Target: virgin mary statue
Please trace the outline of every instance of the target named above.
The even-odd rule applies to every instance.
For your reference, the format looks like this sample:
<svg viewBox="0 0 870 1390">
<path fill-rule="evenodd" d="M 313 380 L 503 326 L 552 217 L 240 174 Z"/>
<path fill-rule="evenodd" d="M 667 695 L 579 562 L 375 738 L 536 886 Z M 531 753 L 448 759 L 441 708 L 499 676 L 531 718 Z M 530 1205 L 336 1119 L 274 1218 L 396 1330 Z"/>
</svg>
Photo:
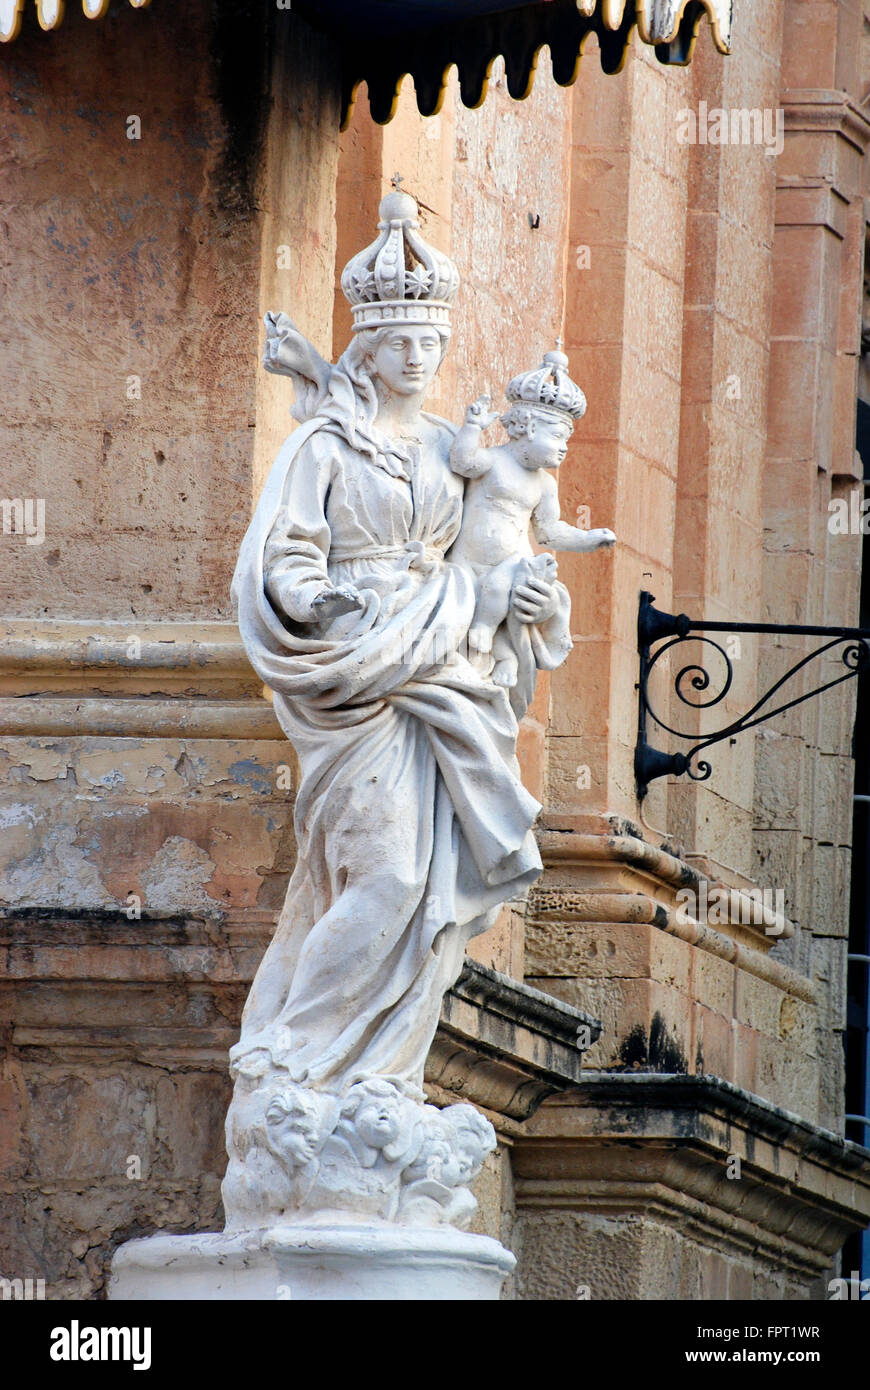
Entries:
<svg viewBox="0 0 870 1390">
<path fill-rule="evenodd" d="M 490 1124 L 466 1104 L 440 1111 L 424 1104 L 423 1070 L 445 992 L 460 974 L 467 940 L 492 926 L 500 905 L 532 884 L 542 869 L 532 827 L 540 807 L 521 783 L 516 759 L 517 713 L 505 689 L 468 658 L 466 638 L 475 608 L 475 575 L 449 558 L 462 521 L 463 481 L 449 466 L 453 427 L 422 409 L 426 390 L 444 359 L 459 276 L 451 260 L 422 241 L 414 198 L 394 191 L 381 202 L 378 239 L 346 267 L 341 283 L 355 316 L 352 341 L 335 366 L 327 365 L 284 315 L 267 315 L 266 368 L 295 378 L 299 424 L 277 457 L 242 547 L 232 589 L 249 661 L 274 695 L 274 710 L 298 756 L 301 774 L 294 812 L 299 855 L 275 933 L 254 981 L 231 1063 L 237 1086 L 228 1119 L 229 1167 L 223 1190 L 230 1225 L 247 1226 L 325 1210 L 385 1219 L 461 1223 L 470 1209 L 464 1187 L 494 1143 Z M 568 600 L 564 587 L 529 570 L 511 596 L 512 618 L 527 629 L 537 666 L 555 666 L 567 653 Z"/>
</svg>

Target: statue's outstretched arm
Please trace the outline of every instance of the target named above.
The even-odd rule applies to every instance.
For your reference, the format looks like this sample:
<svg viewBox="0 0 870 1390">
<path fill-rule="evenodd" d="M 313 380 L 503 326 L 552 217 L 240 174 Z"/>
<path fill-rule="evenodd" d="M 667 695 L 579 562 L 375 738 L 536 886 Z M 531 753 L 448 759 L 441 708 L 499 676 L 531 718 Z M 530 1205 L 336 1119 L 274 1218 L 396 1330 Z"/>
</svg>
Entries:
<svg viewBox="0 0 870 1390">
<path fill-rule="evenodd" d="M 616 538 L 613 532 L 605 528 L 585 530 L 561 520 L 557 487 L 553 479 L 544 474 L 541 498 L 532 515 L 532 526 L 536 541 L 540 544 L 562 551 L 587 552 L 613 544 Z"/>
</svg>

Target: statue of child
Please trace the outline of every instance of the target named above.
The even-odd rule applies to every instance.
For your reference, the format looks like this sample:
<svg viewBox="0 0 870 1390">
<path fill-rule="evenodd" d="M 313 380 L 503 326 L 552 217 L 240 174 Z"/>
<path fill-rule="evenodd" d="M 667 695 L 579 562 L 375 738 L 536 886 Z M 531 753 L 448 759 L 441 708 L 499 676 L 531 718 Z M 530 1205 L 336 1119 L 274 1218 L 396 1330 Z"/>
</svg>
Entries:
<svg viewBox="0 0 870 1390">
<path fill-rule="evenodd" d="M 461 530 L 448 558 L 471 569 L 479 578 L 476 608 L 467 638 L 472 656 L 493 657 L 492 681 L 510 688 L 517 680 L 517 658 L 504 625 L 514 587 L 528 572 L 555 579 L 556 565 L 552 555 L 534 556 L 528 534 L 530 520 L 537 543 L 565 551 L 585 552 L 612 545 L 617 537 L 608 528 L 585 530 L 561 520 L 555 472 L 564 460 L 575 420 L 585 412 L 586 402 L 582 392 L 567 375 L 568 358 L 559 351 L 546 353 L 540 368 L 514 379 L 505 391 L 511 407 L 500 419 L 509 436 L 507 443 L 490 448 L 482 448 L 482 432 L 499 417 L 489 410 L 490 398 L 484 395 L 467 408 L 465 423 L 456 434 L 450 452 L 451 470 L 469 480 L 465 490 Z M 532 615 L 520 621 L 535 621 Z"/>
</svg>

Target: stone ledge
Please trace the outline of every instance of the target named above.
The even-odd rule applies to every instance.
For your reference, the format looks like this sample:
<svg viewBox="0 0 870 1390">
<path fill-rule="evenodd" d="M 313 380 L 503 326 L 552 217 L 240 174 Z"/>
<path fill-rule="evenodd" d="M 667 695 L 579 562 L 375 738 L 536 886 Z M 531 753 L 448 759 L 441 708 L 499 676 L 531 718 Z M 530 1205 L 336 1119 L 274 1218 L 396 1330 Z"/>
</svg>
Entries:
<svg viewBox="0 0 870 1390">
<path fill-rule="evenodd" d="M 627 1116 L 635 1115 L 632 1132 L 654 1133 L 651 1126 L 660 1125 L 663 1116 L 680 1113 L 684 1118 L 683 1137 L 705 1137 L 701 1116 L 714 1116 L 724 1123 L 743 1124 L 759 1137 L 863 1175 L 870 1204 L 870 1150 L 715 1075 L 682 1075 L 663 1073 L 615 1073 L 591 1070 L 584 1073 L 584 1090 L 560 1098 L 550 1106 L 550 1113 L 558 1106 L 615 1113 L 623 1105 Z M 638 1112 L 635 1108 L 642 1103 L 646 1108 Z"/>
<path fill-rule="evenodd" d="M 0 623 L 0 689 L 4 694 L 34 691 L 104 688 L 108 680 L 124 688 L 137 679 L 148 682 L 152 688 L 182 687 L 208 690 L 223 686 L 252 688 L 261 686 L 245 655 L 238 628 L 234 622 L 138 622 L 132 619 L 117 623 L 96 619 L 92 621 L 36 620 L 6 620 Z"/>
<path fill-rule="evenodd" d="M 225 700 L 200 696 L 181 696 L 166 698 L 144 695 L 109 698 L 31 695 L 0 699 L 0 737 L 83 739 L 87 738 L 216 739 L 283 741 L 285 737 L 275 716 L 270 702 L 257 695 L 241 700 Z"/>
<path fill-rule="evenodd" d="M 284 735 L 248 661 L 235 622 L 107 622 L 96 619 L 91 622 L 51 620 L 6 620 L 0 627 L 0 737 L 113 737 L 284 740 Z"/>
<path fill-rule="evenodd" d="M 581 1089 L 549 1100 L 515 1142 L 514 1167 L 518 1210 L 572 1210 L 620 1221 L 646 1221 L 695 1233 L 700 1243 L 731 1258 L 746 1258 L 757 1251 L 807 1287 L 829 1268 L 831 1259 L 849 1235 L 864 1228 L 870 1219 L 870 1151 L 717 1077 L 641 1073 L 621 1074 L 587 1071 Z M 740 1178 L 728 1178 L 726 1162 L 739 1158 Z"/>
<path fill-rule="evenodd" d="M 745 879 L 739 885 L 727 884 L 631 831 L 626 822 L 601 817 L 597 829 L 576 829 L 568 825 L 556 826 L 552 817 L 544 819 L 537 835 L 547 874 L 532 886 L 529 895 L 529 918 L 545 921 L 553 919 L 585 921 L 619 921 L 622 907 L 635 914 L 627 920 L 637 920 L 638 903 L 648 903 L 646 921 L 701 945 L 698 932 L 705 933 L 714 953 L 733 952 L 735 942 L 757 953 L 769 952 L 776 940 L 793 937 L 795 924 L 765 906 L 760 914 L 762 921 L 755 923 L 756 908 L 749 896 L 752 885 Z M 687 912 L 676 910 L 676 893 L 687 889 L 699 897 L 704 890 L 709 901 L 720 892 L 728 901 L 728 921 L 721 932 L 691 918 Z M 595 916 L 600 901 L 603 916 Z"/>
<path fill-rule="evenodd" d="M 866 112 L 859 107 L 845 91 L 820 88 L 786 88 L 781 96 L 785 129 L 839 135 L 850 142 L 861 155 L 870 141 L 870 121 Z"/>
<path fill-rule="evenodd" d="M 444 999 L 441 1022 L 427 1062 L 426 1081 L 443 1090 L 472 1101 L 494 1113 L 515 1120 L 526 1120 L 547 1096 L 577 1085 L 581 1079 L 582 1052 L 600 1036 L 600 1023 L 582 1011 L 473 961 L 467 961 L 457 983 Z"/>
</svg>

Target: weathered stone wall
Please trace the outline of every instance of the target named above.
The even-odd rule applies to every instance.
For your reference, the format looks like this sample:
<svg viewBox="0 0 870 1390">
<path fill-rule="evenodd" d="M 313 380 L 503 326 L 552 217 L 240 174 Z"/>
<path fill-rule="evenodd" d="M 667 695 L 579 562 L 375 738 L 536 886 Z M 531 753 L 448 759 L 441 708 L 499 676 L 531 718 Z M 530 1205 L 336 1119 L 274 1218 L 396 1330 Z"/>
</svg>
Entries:
<svg viewBox="0 0 870 1390">
<path fill-rule="evenodd" d="M 763 618 L 774 621 L 844 625 L 857 624 L 862 536 L 831 534 L 829 502 L 862 493 L 862 466 L 855 450 L 857 375 L 861 325 L 863 248 L 866 228 L 867 148 L 870 126 L 862 103 L 866 93 L 866 22 L 861 4 L 811 6 L 801 2 L 785 7 L 780 82 L 786 141 L 777 165 L 769 385 L 763 496 Z M 820 1062 L 819 1105 L 822 1122 L 843 1132 L 843 1066 L 853 777 L 852 733 L 855 717 L 855 686 L 852 682 L 790 712 L 760 741 L 755 793 L 754 872 L 759 881 L 783 885 L 789 910 L 803 930 L 776 951 L 817 984 L 819 1003 L 817 1045 Z M 768 683 L 804 654 L 799 640 L 785 638 L 781 650 L 761 653 L 760 674 Z M 806 671 L 806 689 L 842 675 L 841 649 Z M 810 23 L 818 41 L 805 41 Z"/>
<path fill-rule="evenodd" d="M 56 42 L 30 32 L 3 55 L 5 130 L 3 199 L 6 206 L 3 356 L 12 369 L 4 376 L 4 494 L 45 498 L 47 539 L 41 546 L 5 539 L 1 597 L 6 615 L 136 619 L 230 615 L 228 583 L 247 516 L 256 385 L 249 366 L 257 335 L 244 285 L 258 281 L 257 243 L 251 234 L 263 115 L 264 78 L 261 34 L 228 46 L 220 62 L 214 54 L 226 37 L 207 4 L 132 15 L 121 10 L 95 25 L 74 14 Z"/>
</svg>

